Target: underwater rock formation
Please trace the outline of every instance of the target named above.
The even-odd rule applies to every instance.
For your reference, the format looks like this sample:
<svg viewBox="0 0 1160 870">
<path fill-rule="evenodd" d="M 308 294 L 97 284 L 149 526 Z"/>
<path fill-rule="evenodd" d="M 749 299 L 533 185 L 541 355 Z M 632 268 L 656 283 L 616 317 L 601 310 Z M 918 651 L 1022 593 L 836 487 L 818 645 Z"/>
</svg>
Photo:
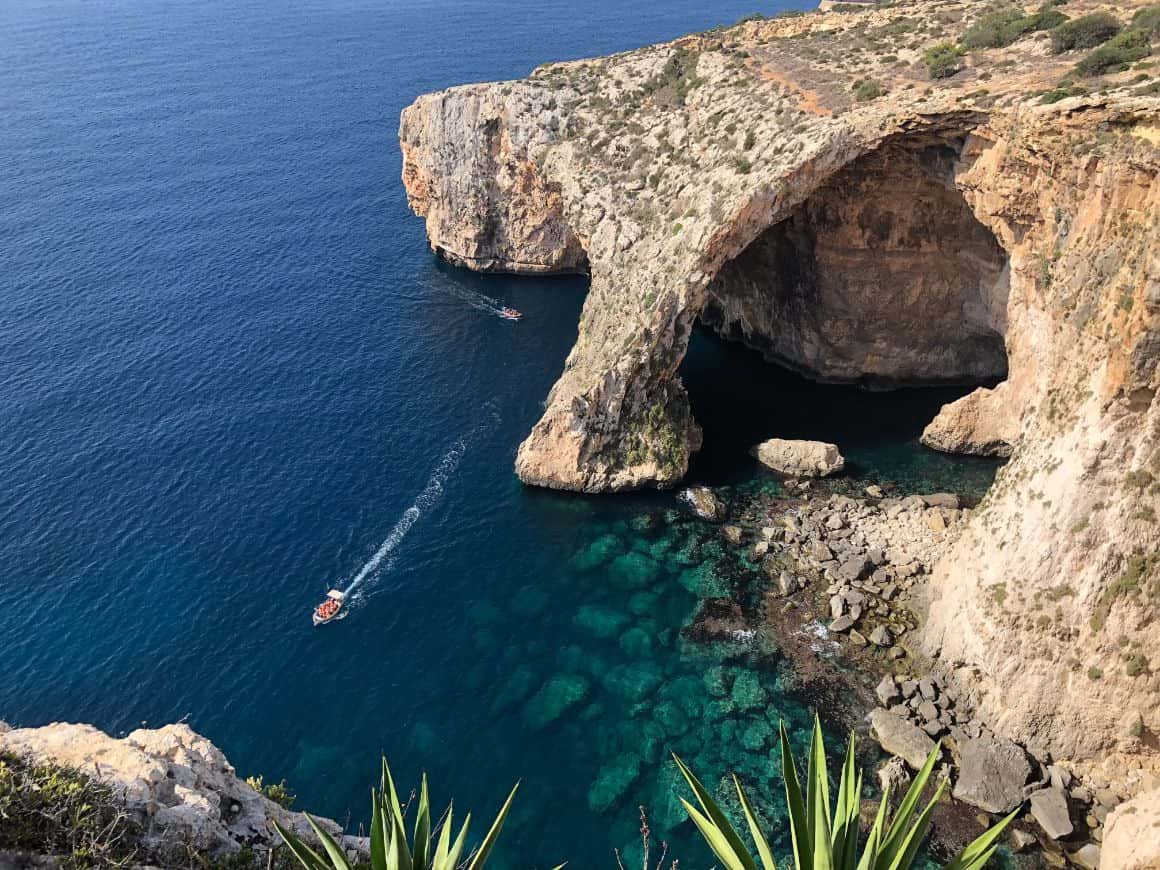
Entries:
<svg viewBox="0 0 1160 870">
<path fill-rule="evenodd" d="M 815 377 L 880 384 L 961 380 L 1004 383 L 941 413 L 926 435 L 935 447 L 1012 456 L 988 496 L 933 574 L 925 647 L 963 682 L 982 718 L 1041 757 L 1086 758 L 1115 750 L 1136 755 L 1150 751 L 1137 734 L 1160 731 L 1160 681 L 1143 662 L 1160 662 L 1160 635 L 1144 628 L 1156 618 L 1160 557 L 1155 549 L 1160 470 L 1160 100 L 1125 72 L 1107 76 L 1099 91 L 1044 104 L 1036 97 L 1070 71 L 1076 57 L 1048 55 L 1030 33 L 1008 48 L 973 51 L 954 76 L 930 81 L 920 59 L 924 47 L 957 36 L 988 7 L 982 0 L 922 1 L 884 8 L 751 22 L 605 58 L 545 65 L 521 81 L 466 86 L 420 97 L 402 113 L 400 135 L 408 193 L 434 248 L 467 267 L 516 271 L 588 268 L 592 279 L 575 346 L 515 464 L 526 483 L 589 492 L 674 486 L 703 438 L 677 373 L 696 320 Z M 869 68 L 886 98 L 856 100 L 850 84 Z M 869 43 L 887 45 L 899 62 L 880 65 Z M 1071 16 L 1111 5 L 1073 0 Z M 1131 0 L 1112 10 L 1123 17 L 1144 4 Z"/>
</svg>

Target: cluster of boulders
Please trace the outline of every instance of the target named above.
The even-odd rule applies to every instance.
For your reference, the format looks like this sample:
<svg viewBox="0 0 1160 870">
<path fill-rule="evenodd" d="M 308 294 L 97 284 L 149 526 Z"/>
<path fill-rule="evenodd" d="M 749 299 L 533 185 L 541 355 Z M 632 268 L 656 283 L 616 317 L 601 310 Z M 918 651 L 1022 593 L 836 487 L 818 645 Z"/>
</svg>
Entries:
<svg viewBox="0 0 1160 870">
<path fill-rule="evenodd" d="M 941 773 L 953 779 L 953 798 L 993 814 L 1006 814 L 1027 803 L 1030 818 L 1040 830 L 1038 838 L 1023 827 L 1013 828 L 1010 839 L 1015 849 L 1024 849 L 1038 841 L 1048 847 L 1048 856 L 1086 869 L 1099 867 L 1104 824 L 1113 808 L 1125 798 L 1104 782 L 1084 781 L 1063 766 L 1041 763 L 1015 742 L 994 735 L 986 725 L 975 719 L 939 676 L 901 677 L 886 675 L 874 690 L 881 707 L 872 711 L 869 718 L 873 736 L 893 758 L 882 767 L 879 776 L 882 785 L 903 786 L 909 779 L 908 767 L 917 771 L 940 738 L 954 765 L 944 764 Z"/>
<path fill-rule="evenodd" d="M 875 486 L 865 499 L 834 494 L 823 500 L 806 500 L 781 510 L 771 517 L 771 524 L 763 527 L 752 555 L 762 560 L 780 595 L 788 595 L 804 586 L 812 574 L 830 582 L 825 591 L 830 616 L 829 630 L 858 646 L 872 645 L 887 649 L 890 658 L 901 658 L 906 654 L 896 641 L 915 626 L 912 615 L 894 604 L 896 598 L 928 574 L 963 516 L 957 495 L 944 493 L 891 499 Z"/>
</svg>

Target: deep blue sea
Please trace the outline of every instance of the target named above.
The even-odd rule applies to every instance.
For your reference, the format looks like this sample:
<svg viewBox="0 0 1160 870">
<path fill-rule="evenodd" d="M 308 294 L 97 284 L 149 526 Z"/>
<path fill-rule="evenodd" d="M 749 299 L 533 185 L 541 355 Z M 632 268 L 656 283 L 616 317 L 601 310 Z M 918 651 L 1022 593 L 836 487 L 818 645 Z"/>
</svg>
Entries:
<svg viewBox="0 0 1160 870">
<path fill-rule="evenodd" d="M 496 867 L 614 867 L 613 849 L 633 844 L 642 803 L 688 869 L 710 863 L 681 820 L 669 750 L 681 752 L 712 782 L 734 767 L 774 795 L 770 733 L 783 716 L 800 736 L 809 719 L 808 701 L 788 694 L 774 643 L 705 650 L 679 636 L 701 597 L 726 590 L 729 559 L 712 530 L 691 521 L 668 495 L 588 498 L 521 488 L 511 472 L 516 446 L 534 422 L 575 336 L 585 280 L 475 276 L 438 263 L 426 250 L 422 224 L 405 207 L 396 134 L 399 111 L 419 93 L 465 82 L 523 76 L 539 63 L 631 48 L 777 7 L 748 0 L 595 0 L 587 5 L 553 0 L 25 0 L 0 4 L 0 579 L 0 718 L 25 726 L 59 720 L 91 722 L 113 733 L 184 719 L 219 744 L 241 773 L 286 780 L 304 808 L 360 823 L 382 751 L 405 783 L 428 770 L 435 797 L 488 818 L 513 782 L 523 782 Z M 856 474 L 920 488 L 984 488 L 994 466 L 938 456 L 914 445 L 916 433 L 954 389 L 877 394 L 809 384 L 705 335 L 697 335 L 684 373 L 708 438 L 692 476 L 720 485 L 766 484 L 743 450 L 759 436 L 812 434 L 840 442 Z M 317 630 L 308 614 L 327 589 L 360 577 L 348 619 Z M 525 311 L 518 325 L 494 317 L 489 298 Z"/>
</svg>

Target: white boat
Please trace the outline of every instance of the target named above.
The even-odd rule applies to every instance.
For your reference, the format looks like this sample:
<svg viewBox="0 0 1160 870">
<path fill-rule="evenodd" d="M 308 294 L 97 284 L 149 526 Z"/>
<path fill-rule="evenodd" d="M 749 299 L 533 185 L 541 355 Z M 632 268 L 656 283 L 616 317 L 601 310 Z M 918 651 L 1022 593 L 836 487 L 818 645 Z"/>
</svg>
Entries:
<svg viewBox="0 0 1160 870">
<path fill-rule="evenodd" d="M 332 589 L 327 592 L 326 597 L 322 603 L 315 608 L 312 614 L 313 625 L 317 626 L 341 619 L 346 616 L 344 592 Z"/>
<path fill-rule="evenodd" d="M 515 321 L 522 318 L 523 314 L 516 309 L 504 306 L 500 312 L 500 316 L 506 319 Z"/>
</svg>

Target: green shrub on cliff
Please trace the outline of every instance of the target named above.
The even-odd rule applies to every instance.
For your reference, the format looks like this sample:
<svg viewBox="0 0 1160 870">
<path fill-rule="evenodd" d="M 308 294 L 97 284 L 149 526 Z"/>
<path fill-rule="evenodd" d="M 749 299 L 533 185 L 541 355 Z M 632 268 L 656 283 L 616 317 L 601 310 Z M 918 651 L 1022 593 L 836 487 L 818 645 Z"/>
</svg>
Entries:
<svg viewBox="0 0 1160 870">
<path fill-rule="evenodd" d="M 1053 52 L 1058 54 L 1070 50 L 1092 48 L 1105 42 L 1121 31 L 1121 24 L 1112 14 L 1104 12 L 1097 12 L 1063 23 L 1051 32 L 1051 47 Z"/>
<path fill-rule="evenodd" d="M 805 870 L 906 870 L 914 864 L 935 808 L 947 786 L 946 780 L 940 782 L 927 805 L 918 813 L 919 802 L 940 754 L 936 744 L 891 818 L 886 818 L 890 802 L 889 787 L 883 796 L 862 852 L 858 857 L 862 782 L 862 773 L 855 770 L 854 739 L 851 734 L 842 769 L 835 806 L 831 806 L 827 765 L 819 721 L 816 716 L 803 792 L 784 723 L 780 727 L 781 767 L 785 788 L 795 868 Z M 733 776 L 733 785 L 758 855 L 756 859 L 714 798 L 679 757 L 677 763 L 701 808 L 681 799 L 687 813 L 726 870 L 777 870 L 772 850 L 737 776 Z M 1017 813 L 1017 809 L 967 846 L 959 856 L 946 865 L 945 870 L 981 870 L 996 851 L 998 838 Z"/>
<path fill-rule="evenodd" d="M 1152 5 L 1138 10 L 1133 16 L 1131 23 L 1131 27 L 1141 29 L 1147 31 L 1152 37 L 1156 37 L 1160 36 L 1160 5 Z"/>
<path fill-rule="evenodd" d="M 1075 71 L 1078 75 L 1089 77 L 1126 69 L 1129 64 L 1146 56 L 1151 53 L 1150 36 L 1144 29 L 1132 28 L 1119 34 L 1081 60 L 1075 67 Z"/>
<path fill-rule="evenodd" d="M 981 16 L 974 24 L 965 31 L 960 41 L 963 46 L 968 49 L 995 48 L 1009 45 L 1028 33 L 1054 28 L 1067 21 L 1067 16 L 1053 8 L 1045 7 L 1038 12 L 1026 16 L 1019 8 L 1010 8 L 994 10 Z"/>
<path fill-rule="evenodd" d="M 961 60 L 965 50 L 953 43 L 946 42 L 938 44 L 927 49 L 923 55 L 923 61 L 927 67 L 930 78 L 936 79 L 948 78 L 958 72 L 962 67 Z"/>
<path fill-rule="evenodd" d="M 136 847 L 140 831 L 120 806 L 113 788 L 77 771 L 49 764 L 31 762 L 14 755 L 0 754 L 0 849 L 63 857 L 62 867 L 114 867 L 140 863 L 141 856 Z"/>
</svg>

